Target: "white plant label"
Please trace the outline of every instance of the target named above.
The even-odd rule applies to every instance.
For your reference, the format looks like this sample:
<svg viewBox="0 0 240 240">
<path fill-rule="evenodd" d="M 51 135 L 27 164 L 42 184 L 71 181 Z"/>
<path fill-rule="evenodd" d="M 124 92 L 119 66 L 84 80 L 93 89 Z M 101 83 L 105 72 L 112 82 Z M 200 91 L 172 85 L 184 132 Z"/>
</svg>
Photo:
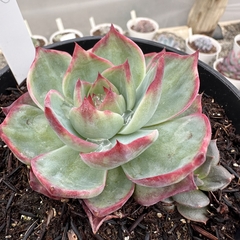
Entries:
<svg viewBox="0 0 240 240">
<path fill-rule="evenodd" d="M 27 74 L 35 56 L 35 48 L 32 41 L 25 24 L 21 13 L 16 0 L 0 0 L 0 49 L 3 53 L 6 60 L 18 84 L 19 84 L 26 78 Z"/>
</svg>

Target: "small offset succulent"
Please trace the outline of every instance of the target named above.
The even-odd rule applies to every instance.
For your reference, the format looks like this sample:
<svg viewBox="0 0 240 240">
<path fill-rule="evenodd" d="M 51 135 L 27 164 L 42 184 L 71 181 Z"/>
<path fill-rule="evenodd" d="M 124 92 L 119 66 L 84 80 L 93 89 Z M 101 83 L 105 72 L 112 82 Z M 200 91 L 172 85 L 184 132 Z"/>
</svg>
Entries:
<svg viewBox="0 0 240 240">
<path fill-rule="evenodd" d="M 216 49 L 213 44 L 211 40 L 212 39 L 210 39 L 206 37 L 200 37 L 198 38 L 193 41 L 194 47 L 195 47 L 197 51 L 198 50 L 203 53 L 207 53 L 207 52 L 211 51 L 211 49 L 215 48 L 215 53 L 216 51 Z"/>
<path fill-rule="evenodd" d="M 225 76 L 229 78 L 236 79 L 236 80 L 240 80 L 240 53 L 239 51 L 236 55 L 235 52 L 232 50 L 231 50 L 226 57 L 223 58 L 223 61 L 218 63 L 216 67 L 218 71 L 224 75 Z"/>
<path fill-rule="evenodd" d="M 201 95 L 198 95 L 199 79 L 197 68 L 198 57 L 197 53 L 187 56 L 166 52 L 144 54 L 134 42 L 117 32 L 112 25 L 110 31 L 88 51 L 76 44 L 72 56 L 65 52 L 38 47 L 35 59 L 28 74 L 27 81 L 28 92 L 15 101 L 11 106 L 2 109 L 7 116 L 0 126 L 0 136 L 20 161 L 30 166 L 30 186 L 36 191 L 56 200 L 71 198 L 82 199 L 82 205 L 89 218 L 94 233 L 106 219 L 121 217 L 118 211 L 132 195 L 139 204 L 149 205 L 171 197 L 180 205 L 183 192 L 192 196 L 193 191 L 202 194 L 201 189 L 208 191 L 223 188 L 231 181 L 232 177 L 225 169 L 217 165 L 217 160 L 208 155 L 218 155 L 217 149 L 211 147 L 211 127 L 208 119 L 201 111 Z M 182 214 L 188 216 L 190 211 L 193 220 L 200 221 L 206 218 L 206 201 L 199 198 L 195 207 L 178 208 Z M 202 217 L 195 217 L 200 213 Z"/>
</svg>

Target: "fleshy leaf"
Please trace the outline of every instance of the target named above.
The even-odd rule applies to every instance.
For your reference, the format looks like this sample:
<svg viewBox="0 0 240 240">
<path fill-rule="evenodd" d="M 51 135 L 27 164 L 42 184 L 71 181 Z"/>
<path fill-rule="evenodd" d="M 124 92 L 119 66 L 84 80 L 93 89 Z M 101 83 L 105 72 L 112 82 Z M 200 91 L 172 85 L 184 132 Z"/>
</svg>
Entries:
<svg viewBox="0 0 240 240">
<path fill-rule="evenodd" d="M 134 185 L 131 181 L 127 179 L 124 173 L 121 168 L 122 167 L 120 167 L 108 171 L 106 182 L 106 185 L 102 193 L 97 196 L 93 198 L 85 199 L 84 201 L 87 206 L 93 214 L 94 216 L 99 217 L 103 217 L 110 214 L 115 211 L 121 208 L 132 195 L 134 190 Z M 120 188 L 118 187 L 121 186 Z"/>
<path fill-rule="evenodd" d="M 98 110 L 104 111 L 105 110 L 109 110 L 113 112 L 120 114 L 118 115 L 123 115 L 126 110 L 126 103 L 122 95 L 119 95 L 112 91 L 108 89 L 105 89 L 105 94 L 106 94 L 104 99 L 102 103 L 98 106 Z"/>
<path fill-rule="evenodd" d="M 203 192 L 199 190 L 194 190 L 190 191 L 177 194 L 172 197 L 173 199 L 173 200 L 182 205 L 193 208 L 199 208 L 206 207 L 210 202 L 209 198 Z"/>
<path fill-rule="evenodd" d="M 64 75 L 63 86 L 63 92 L 67 100 L 72 103 L 74 89 L 76 84 L 77 80 L 80 79 L 87 82 L 93 83 L 97 77 L 99 72 L 100 73 L 106 69 L 113 66 L 111 62 L 107 61 L 107 60 L 97 56 L 91 52 L 85 50 L 77 44 L 75 44 L 75 46 L 73 54 L 71 63 L 68 68 L 65 77 Z"/>
<path fill-rule="evenodd" d="M 199 186 L 200 189 L 204 191 L 217 191 L 218 189 L 222 189 L 226 187 L 231 181 L 234 177 L 234 175 L 230 174 L 223 166 L 219 165 L 215 166 L 212 166 L 210 171 L 207 177 L 200 180 L 204 181 L 203 182 L 203 185 Z"/>
<path fill-rule="evenodd" d="M 73 105 L 77 107 L 81 105 L 82 104 L 85 97 L 87 97 L 89 90 L 91 87 L 91 83 L 86 82 L 84 81 L 78 80 L 76 83 L 74 90 L 73 101 Z"/>
<path fill-rule="evenodd" d="M 216 144 L 216 140 L 211 140 L 209 145 L 208 148 L 206 157 L 206 161 L 194 171 L 194 174 L 198 176 L 197 177 L 201 179 L 207 177 L 207 176 L 209 173 L 212 166 L 216 166 L 218 163 L 220 158 L 219 153 L 219 151 Z"/>
<path fill-rule="evenodd" d="M 190 115 L 196 113 L 202 113 L 202 103 L 201 105 L 202 95 L 200 94 L 198 95 L 197 95 L 190 107 L 185 111 L 181 114 L 176 117 L 182 117 Z"/>
<path fill-rule="evenodd" d="M 37 48 L 36 52 L 36 56 L 30 69 L 27 78 L 27 85 L 29 93 L 31 97 L 38 107 L 40 107 L 43 111 L 44 107 L 44 100 L 46 95 L 49 90 L 54 89 L 61 93 L 62 93 L 62 81 L 69 64 L 71 60 L 71 55 L 66 52 L 49 49 Z"/>
<path fill-rule="evenodd" d="M 68 116 L 71 109 L 71 106 L 65 102 L 63 98 L 57 91 L 53 90 L 51 90 L 47 95 L 45 101 L 45 114 L 52 128 L 56 133 L 61 140 L 67 145 L 78 151 L 85 152 L 92 151 L 98 148 L 98 145 L 87 141 L 81 138 L 81 137 L 75 130 L 72 126 Z"/>
<path fill-rule="evenodd" d="M 32 159 L 31 163 L 32 171 L 39 181 L 46 189 L 51 195 L 56 196 L 63 198 L 85 198 L 94 197 L 101 193 L 105 186 L 106 175 L 106 171 L 102 170 L 98 170 L 88 167 L 81 159 L 78 152 L 66 146 L 63 147 L 48 153 L 44 154 Z"/>
<path fill-rule="evenodd" d="M 61 200 L 61 198 L 60 197 L 56 197 L 50 194 L 45 187 L 41 184 L 32 171 L 32 169 L 30 169 L 30 175 L 29 173 L 30 177 L 29 184 L 33 190 L 46 196 L 53 199 L 57 200 Z"/>
<path fill-rule="evenodd" d="M 116 135 L 122 127 L 124 123 L 124 120 L 122 116 L 116 113 L 112 112 L 108 110 L 102 111 L 97 110 L 89 101 L 86 97 L 80 107 L 75 107 L 70 110 L 69 115 L 70 120 L 72 125 L 77 132 L 81 135 L 86 138 L 95 139 L 96 137 L 101 139 L 109 139 Z"/>
<path fill-rule="evenodd" d="M 128 61 L 127 61 L 122 64 L 108 69 L 101 74 L 105 77 L 112 83 L 116 86 L 119 92 L 125 99 L 127 106 L 127 110 L 131 110 L 134 107 L 136 99 L 136 90 L 135 85 L 133 81 L 132 76 L 130 69 L 130 67 Z"/>
<path fill-rule="evenodd" d="M 113 214 L 102 217 L 98 217 L 94 216 L 87 206 L 86 206 L 84 202 L 82 202 L 82 206 L 84 210 L 88 217 L 93 233 L 96 234 L 99 229 L 104 222 L 110 220 L 110 219 L 119 218 L 124 217 L 119 215 Z"/>
<path fill-rule="evenodd" d="M 138 130 L 139 129 L 145 125 L 153 115 L 157 107 L 160 100 L 161 94 L 161 88 L 163 72 L 164 69 L 163 64 L 164 63 L 163 59 L 162 54 L 161 54 L 158 61 L 153 69 L 149 70 L 144 79 L 143 84 L 139 85 L 141 89 L 141 85 L 147 85 L 145 89 L 145 91 L 141 92 L 141 96 L 137 97 L 138 102 L 136 104 L 133 110 L 134 113 L 128 124 L 120 131 L 120 134 L 128 134 Z"/>
<path fill-rule="evenodd" d="M 29 94 L 29 92 L 26 92 L 17 99 L 10 105 L 6 107 L 2 107 L 2 110 L 5 115 L 7 115 L 11 109 L 12 108 L 18 105 L 27 104 L 25 105 L 30 105 L 36 107 L 36 105 L 31 98 Z"/>
<path fill-rule="evenodd" d="M 146 187 L 144 186 L 136 185 L 134 193 L 134 199 L 140 204 L 144 206 L 149 206 L 157 203 L 158 202 L 170 197 L 178 193 L 179 193 L 196 189 L 196 186 L 194 182 L 193 175 L 194 174 L 189 174 L 188 176 L 181 181 L 177 183 L 173 184 L 169 186 L 157 188 Z"/>
<path fill-rule="evenodd" d="M 207 214 L 208 214 L 207 207 L 199 208 L 193 208 L 178 204 L 177 207 L 178 210 L 181 215 L 188 219 L 192 221 L 201 222 L 205 224 L 207 224 L 206 223 L 208 219 Z"/>
<path fill-rule="evenodd" d="M 122 166 L 128 178 L 137 184 L 140 185 L 152 187 L 164 187 L 180 181 L 204 162 L 208 145 L 210 141 L 211 135 L 210 124 L 208 118 L 202 114 L 195 114 L 187 117 L 177 119 L 152 127 L 152 129 L 157 129 L 159 133 L 158 139 L 146 150 L 136 158 Z"/>
<path fill-rule="evenodd" d="M 87 153 L 82 153 L 80 154 L 84 162 L 90 166 L 95 168 L 106 169 L 110 169 L 121 165 L 135 158 L 144 151 L 157 139 L 158 135 L 157 130 L 141 130 L 130 135 L 124 136 L 118 135 L 111 140 L 114 146 L 110 149 L 105 151 L 98 151 Z"/>
<path fill-rule="evenodd" d="M 163 122 L 172 118 L 185 111 L 192 103 L 197 96 L 200 82 L 197 69 L 198 57 L 197 53 L 190 55 L 179 55 L 175 53 L 166 52 L 164 55 L 165 64 L 163 80 L 162 81 L 162 88 L 161 101 L 159 102 L 158 107 L 153 116 L 150 120 L 145 126 L 151 126 Z"/>
<path fill-rule="evenodd" d="M 134 82 L 135 87 L 139 86 L 145 75 L 146 69 L 145 61 L 144 56 L 141 49 L 131 40 L 125 36 L 121 34 L 111 25 L 110 31 L 98 42 L 95 45 L 92 49 L 92 52 L 99 56 L 107 59 L 112 62 L 116 66 L 122 64 L 128 60 L 130 67 L 130 71 L 132 75 L 132 79 Z"/>
<path fill-rule="evenodd" d="M 4 121 L 0 126 L 0 136 L 2 139 L 8 146 L 17 158 L 26 164 L 30 164 L 32 158 L 38 156 L 38 155 L 58 148 L 64 145 L 59 139 L 55 133 L 51 128 L 42 110 L 36 107 L 29 105 L 24 104 L 22 105 L 17 105 L 13 106 Z"/>
<path fill-rule="evenodd" d="M 88 95 L 97 94 L 105 94 L 104 89 L 109 89 L 118 94 L 119 94 L 119 92 L 116 86 L 109 81 L 109 80 L 99 73 L 96 80 L 95 80 L 90 89 L 88 93 Z"/>
</svg>

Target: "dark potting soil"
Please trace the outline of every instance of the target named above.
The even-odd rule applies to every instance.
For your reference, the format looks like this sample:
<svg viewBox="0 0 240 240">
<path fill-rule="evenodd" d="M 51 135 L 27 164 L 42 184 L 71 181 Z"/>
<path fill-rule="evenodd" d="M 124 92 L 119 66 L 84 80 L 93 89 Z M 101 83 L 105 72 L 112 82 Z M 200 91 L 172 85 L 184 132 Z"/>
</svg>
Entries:
<svg viewBox="0 0 240 240">
<path fill-rule="evenodd" d="M 213 47 L 209 50 L 205 49 L 207 50 L 198 49 L 200 48 L 194 44 L 196 43 L 193 41 L 192 42 L 188 42 L 189 46 L 196 51 L 199 50 L 199 52 L 209 54 L 216 53 L 217 51 L 216 47 L 215 46 L 211 46 Z"/>
<path fill-rule="evenodd" d="M 226 116 L 224 111 L 211 97 L 203 96 L 203 111 L 210 119 L 212 127 L 212 138 L 217 140 L 218 147 L 220 151 L 221 164 L 231 172 L 235 177 L 229 186 L 222 190 L 208 193 L 211 203 L 209 207 L 209 219 L 206 225 L 201 223 L 192 222 L 184 218 L 175 210 L 171 212 L 167 212 L 161 202 L 149 207 L 144 207 L 139 205 L 131 198 L 119 211 L 124 217 L 120 219 L 111 220 L 104 223 L 96 235 L 93 234 L 86 215 L 82 208 L 80 200 L 73 199 L 63 202 L 50 199 L 31 190 L 28 182 L 29 176 L 27 167 L 15 158 L 5 144 L 0 139 L 0 239 L 27 240 L 62 240 L 66 239 L 73 240 L 93 240 L 95 239 L 100 240 L 104 239 L 109 240 L 128 240 L 132 239 L 139 240 L 174 240 L 178 239 L 185 240 L 192 239 L 197 240 L 201 239 L 204 240 L 208 239 L 213 240 L 221 239 L 234 240 L 240 240 L 240 187 L 239 183 L 240 173 L 240 136 L 235 133 L 235 129 L 230 120 Z M 0 95 L 0 106 L 7 106 L 24 92 L 26 91 L 25 86 L 17 89 L 9 89 L 10 95 Z M 5 118 L 2 112 L 0 114 L 0 123 Z"/>
</svg>

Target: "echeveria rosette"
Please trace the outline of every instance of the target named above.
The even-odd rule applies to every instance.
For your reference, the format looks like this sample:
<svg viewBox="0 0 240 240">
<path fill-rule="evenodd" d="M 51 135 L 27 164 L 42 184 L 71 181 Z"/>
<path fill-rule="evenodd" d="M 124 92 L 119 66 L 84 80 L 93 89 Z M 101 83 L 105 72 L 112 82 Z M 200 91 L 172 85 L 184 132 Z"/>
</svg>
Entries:
<svg viewBox="0 0 240 240">
<path fill-rule="evenodd" d="M 194 54 L 190 56 L 183 56 L 165 51 L 144 55 L 140 48 L 131 40 L 117 32 L 112 25 L 109 32 L 90 50 L 85 50 L 76 44 L 72 56 L 65 52 L 54 50 L 38 48 L 35 59 L 28 74 L 27 81 L 28 92 L 13 103 L 10 107 L 3 109 L 7 115 L 0 127 L 0 135 L 19 160 L 30 166 L 30 184 L 33 189 L 47 196 L 55 199 L 68 198 L 78 198 L 83 199 L 83 206 L 89 218 L 94 232 L 96 232 L 103 221 L 116 216 L 113 212 L 121 208 L 132 195 L 138 200 L 145 197 L 146 193 L 145 188 L 152 190 L 160 189 L 164 197 L 153 196 L 149 198 L 160 200 L 181 193 L 197 189 L 194 177 L 194 171 L 204 163 L 211 136 L 211 127 L 208 119 L 201 111 L 201 97 L 198 93 L 199 87 L 199 79 L 197 69 L 198 55 Z"/>
</svg>

